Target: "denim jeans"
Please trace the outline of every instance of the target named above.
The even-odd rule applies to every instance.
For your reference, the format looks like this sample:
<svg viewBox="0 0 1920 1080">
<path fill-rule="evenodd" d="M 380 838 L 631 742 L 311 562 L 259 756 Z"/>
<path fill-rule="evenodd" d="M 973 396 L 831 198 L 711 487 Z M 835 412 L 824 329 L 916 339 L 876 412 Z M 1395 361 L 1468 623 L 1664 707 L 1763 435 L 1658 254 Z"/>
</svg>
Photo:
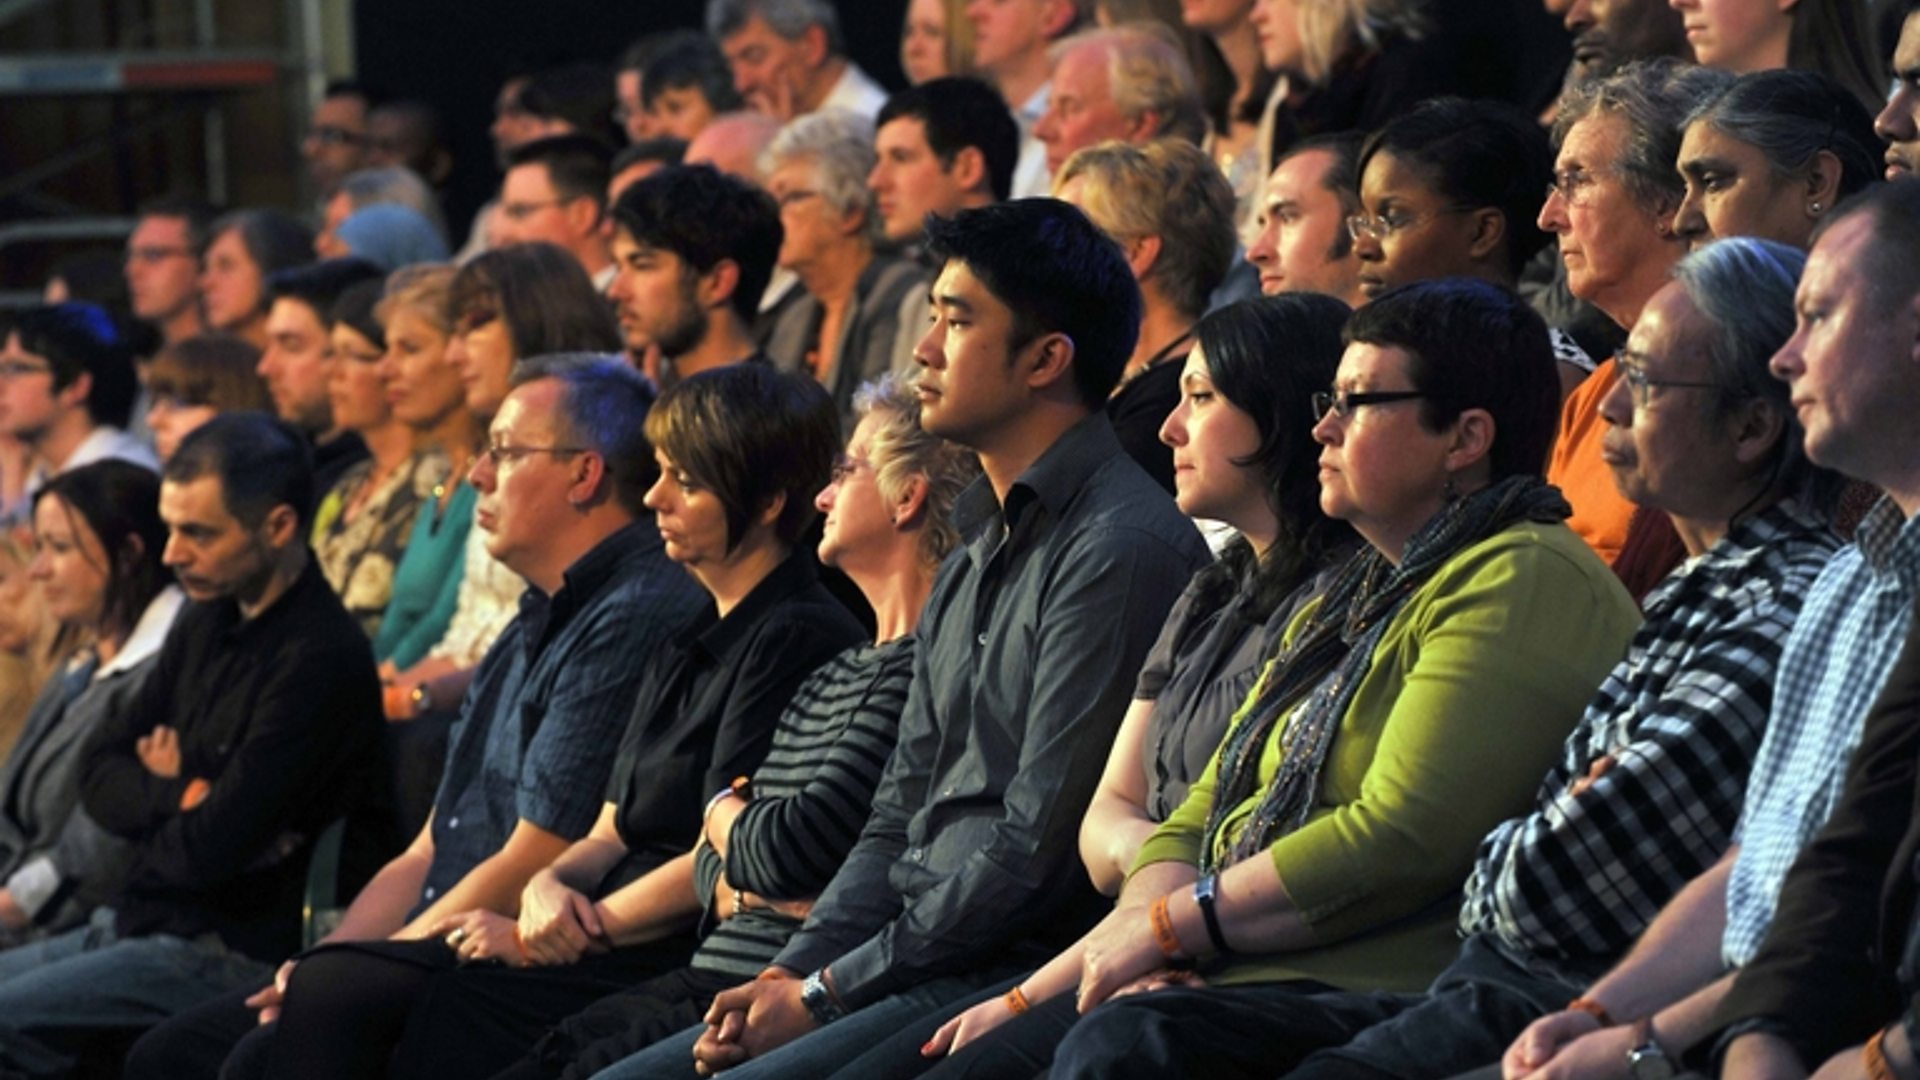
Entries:
<svg viewBox="0 0 1920 1080">
<path fill-rule="evenodd" d="M 938 978 L 883 999 L 788 1044 L 725 1072 L 726 1080 L 762 1080 L 828 1076 L 913 1021 L 941 1007 L 1005 978 L 1012 970 L 998 968 L 979 974 Z M 693 1046 L 707 1028 L 701 1024 L 676 1034 L 595 1074 L 590 1080 L 699 1080 L 692 1057 Z"/>
<path fill-rule="evenodd" d="M 204 1000 L 249 984 L 262 985 L 273 975 L 271 967 L 225 947 L 216 939 L 190 940 L 162 934 L 122 940 L 114 931 L 112 911 L 100 910 L 86 925 L 51 938 L 0 952 L 0 1067 L 33 1076 L 59 1076 L 71 1070 L 88 1032 L 104 1028 L 145 1028 Z"/>
</svg>

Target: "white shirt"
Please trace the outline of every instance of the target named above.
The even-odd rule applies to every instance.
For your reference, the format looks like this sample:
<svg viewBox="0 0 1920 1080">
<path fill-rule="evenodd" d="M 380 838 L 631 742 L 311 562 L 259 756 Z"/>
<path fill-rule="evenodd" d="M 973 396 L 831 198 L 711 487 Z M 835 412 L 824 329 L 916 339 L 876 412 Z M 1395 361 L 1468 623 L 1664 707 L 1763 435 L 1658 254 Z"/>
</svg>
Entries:
<svg viewBox="0 0 1920 1080">
<path fill-rule="evenodd" d="M 887 92 L 856 64 L 847 60 L 842 74 L 822 102 L 820 109 L 841 108 L 874 119 L 888 100 Z"/>
<path fill-rule="evenodd" d="M 1013 176 L 1010 197 L 1018 198 L 1047 196 L 1050 192 L 1051 173 L 1046 161 L 1046 146 L 1034 134 L 1035 127 L 1050 105 L 1051 82 L 1045 84 L 1013 113 L 1021 134 L 1020 150 Z"/>
</svg>

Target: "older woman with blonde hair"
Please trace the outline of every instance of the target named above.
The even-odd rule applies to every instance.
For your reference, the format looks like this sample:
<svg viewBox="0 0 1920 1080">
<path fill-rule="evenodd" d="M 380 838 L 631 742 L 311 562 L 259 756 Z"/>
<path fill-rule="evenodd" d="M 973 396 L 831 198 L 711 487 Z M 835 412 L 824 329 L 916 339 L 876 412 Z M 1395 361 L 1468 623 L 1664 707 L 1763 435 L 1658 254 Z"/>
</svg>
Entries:
<svg viewBox="0 0 1920 1080">
<path fill-rule="evenodd" d="M 1160 139 L 1140 146 L 1109 142 L 1078 151 L 1064 162 L 1054 180 L 1053 195 L 1077 206 L 1121 246 L 1141 288 L 1144 312 L 1137 344 L 1106 410 L 1124 449 L 1171 493 L 1174 489 L 1172 453 L 1159 439 L 1160 425 L 1178 402 L 1181 365 L 1192 344 L 1192 328 L 1230 268 L 1235 248 L 1235 203 L 1233 190 L 1208 156 L 1190 143 Z"/>
<path fill-rule="evenodd" d="M 832 395 L 845 427 L 851 425 L 852 399 L 856 387 L 902 364 L 894 351 L 904 299 L 925 287 L 926 272 L 912 261 L 878 252 L 883 224 L 866 181 L 875 164 L 874 127 L 869 119 L 844 110 L 833 109 L 802 116 L 783 127 L 761 159 L 768 190 L 779 205 L 784 235 L 777 264 L 796 273 L 805 293 L 779 313 L 763 347 L 779 369 L 811 373 Z"/>
</svg>

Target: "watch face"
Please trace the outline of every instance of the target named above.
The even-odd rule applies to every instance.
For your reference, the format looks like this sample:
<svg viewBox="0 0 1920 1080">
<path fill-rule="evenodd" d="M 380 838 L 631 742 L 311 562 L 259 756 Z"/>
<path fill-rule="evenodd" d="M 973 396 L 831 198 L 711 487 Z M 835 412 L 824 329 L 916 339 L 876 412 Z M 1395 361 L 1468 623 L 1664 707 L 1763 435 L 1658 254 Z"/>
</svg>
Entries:
<svg viewBox="0 0 1920 1080">
<path fill-rule="evenodd" d="M 1657 1047 L 1641 1047 L 1630 1051 L 1628 1057 L 1629 1071 L 1634 1080 L 1671 1080 L 1679 1074 L 1673 1062 Z"/>
</svg>

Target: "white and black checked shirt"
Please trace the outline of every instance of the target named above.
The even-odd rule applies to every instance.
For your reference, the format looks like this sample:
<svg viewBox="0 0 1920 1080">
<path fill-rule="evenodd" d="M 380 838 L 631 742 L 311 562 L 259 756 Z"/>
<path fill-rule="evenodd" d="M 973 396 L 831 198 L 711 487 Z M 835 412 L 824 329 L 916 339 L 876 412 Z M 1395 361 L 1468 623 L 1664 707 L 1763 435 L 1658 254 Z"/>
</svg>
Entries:
<svg viewBox="0 0 1920 1080">
<path fill-rule="evenodd" d="M 1510 954 L 1576 968 L 1606 965 L 1627 947 L 1675 892 L 1724 853 L 1739 815 L 1749 767 L 1765 730 L 1777 664 L 1806 594 L 1840 543 L 1821 522 L 1785 501 L 1740 524 L 1708 551 L 1680 567 L 1645 599 L 1646 618 L 1623 659 L 1603 682 L 1540 789 L 1535 812 L 1500 824 L 1482 843 L 1466 888 L 1460 923 L 1463 934 L 1490 933 Z M 1570 787 L 1607 755 L 1615 762 L 1578 796 Z"/>
<path fill-rule="evenodd" d="M 1836 556 L 1813 586 L 1782 656 L 1772 721 L 1755 763 L 1736 840 L 1741 846 L 1730 875 L 1722 956 L 1729 967 L 1745 964 L 1758 948 L 1772 920 L 1781 884 L 1802 847 L 1828 818 L 1836 802 L 1866 715 L 1908 634 L 1920 572 L 1920 524 L 1905 519 L 1890 499 L 1883 498 L 1859 525 L 1854 543 Z"/>
</svg>

